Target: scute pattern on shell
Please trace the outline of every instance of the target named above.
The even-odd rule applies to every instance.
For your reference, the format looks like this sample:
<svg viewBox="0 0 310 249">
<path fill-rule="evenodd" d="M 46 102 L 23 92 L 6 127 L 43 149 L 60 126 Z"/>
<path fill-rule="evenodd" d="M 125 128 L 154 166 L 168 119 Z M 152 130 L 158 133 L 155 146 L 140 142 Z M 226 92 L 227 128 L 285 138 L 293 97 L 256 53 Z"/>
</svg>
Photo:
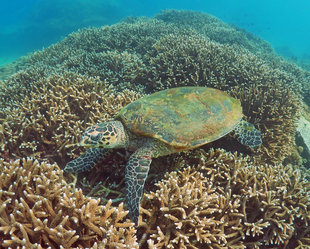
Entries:
<svg viewBox="0 0 310 249">
<path fill-rule="evenodd" d="M 132 132 L 139 135 L 153 137 L 162 141 L 176 148 L 185 149 L 194 148 L 213 141 L 225 135 L 234 129 L 240 121 L 242 117 L 242 109 L 239 100 L 233 98 L 224 92 L 216 89 L 205 87 L 180 87 L 176 88 L 164 90 L 140 99 L 128 105 L 120 111 L 117 118 L 121 120 L 128 129 Z"/>
</svg>

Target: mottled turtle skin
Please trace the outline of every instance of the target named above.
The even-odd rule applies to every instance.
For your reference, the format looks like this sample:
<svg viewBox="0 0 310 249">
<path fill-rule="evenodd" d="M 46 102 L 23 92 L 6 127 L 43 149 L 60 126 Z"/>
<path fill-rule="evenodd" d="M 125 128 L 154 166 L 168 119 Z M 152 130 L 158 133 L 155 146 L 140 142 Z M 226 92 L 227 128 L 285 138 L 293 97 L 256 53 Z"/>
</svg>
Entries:
<svg viewBox="0 0 310 249">
<path fill-rule="evenodd" d="M 139 207 L 144 185 L 152 159 L 158 157 L 198 147 L 218 139 L 233 131 L 237 139 L 244 145 L 252 147 L 259 146 L 262 142 L 260 132 L 251 124 L 242 119 L 243 115 L 240 101 L 219 90 L 206 87 L 181 87 L 165 90 L 149 95 L 131 103 L 122 109 L 113 121 L 101 123 L 91 126 L 83 133 L 80 145 L 90 147 L 87 151 L 78 158 L 66 164 L 65 170 L 71 172 L 78 172 L 89 170 L 107 155 L 111 148 L 126 148 L 134 152 L 129 159 L 125 171 L 126 195 L 130 216 L 137 226 L 139 215 Z"/>
</svg>

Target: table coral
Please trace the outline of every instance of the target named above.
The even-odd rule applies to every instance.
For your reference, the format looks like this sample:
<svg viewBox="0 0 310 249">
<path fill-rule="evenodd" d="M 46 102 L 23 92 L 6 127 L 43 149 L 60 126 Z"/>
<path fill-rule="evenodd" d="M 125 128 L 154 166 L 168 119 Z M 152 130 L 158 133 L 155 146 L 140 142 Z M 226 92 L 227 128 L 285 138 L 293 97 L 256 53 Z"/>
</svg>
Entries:
<svg viewBox="0 0 310 249">
<path fill-rule="evenodd" d="M 96 243 L 99 248 L 121 248 L 123 247 L 138 248 L 135 235 L 135 230 L 132 223 L 126 218 L 128 211 L 125 211 L 122 204 L 117 207 L 112 207 L 110 200 L 105 206 L 100 205 L 97 199 L 86 198 L 81 191 L 74 188 L 66 183 L 63 178 L 62 172 L 56 164 L 52 165 L 44 162 L 40 163 L 32 159 L 25 159 L 12 162 L 5 162 L 0 159 L 0 230 L 1 244 L 3 247 L 48 248 L 73 248 L 89 248 Z"/>
</svg>

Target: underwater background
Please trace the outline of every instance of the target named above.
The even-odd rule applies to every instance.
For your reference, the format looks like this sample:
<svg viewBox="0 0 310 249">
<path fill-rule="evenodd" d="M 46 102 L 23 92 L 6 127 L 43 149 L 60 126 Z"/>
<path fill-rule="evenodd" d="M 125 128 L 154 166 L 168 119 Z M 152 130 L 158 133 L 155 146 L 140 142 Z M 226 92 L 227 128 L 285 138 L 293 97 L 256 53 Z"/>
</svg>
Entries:
<svg viewBox="0 0 310 249">
<path fill-rule="evenodd" d="M 166 1 L 160 0 L 156 1 L 96 0 L 91 1 L 81 0 L 56 0 L 52 1 L 46 0 L 16 0 L 3 2 L 0 11 L 0 65 L 33 51 L 49 45 L 58 41 L 79 28 L 112 24 L 117 22 L 128 16 L 134 15 L 141 16 L 151 16 L 164 9 L 185 9 L 201 11 L 214 15 L 224 21 L 245 29 L 259 36 L 270 43 L 280 54 L 298 61 L 310 61 L 310 23 L 309 19 L 310 5 L 309 0 L 299 0 L 298 2 L 291 0 L 255 1 L 236 0 L 232 1 L 223 0 L 215 1 L 202 0 Z"/>
<path fill-rule="evenodd" d="M 308 1 L 230 1 L 142 1 L 30 1 L 3 2 L 0 9 L 1 26 L 0 31 L 0 161 L 0 248 L 146 248 L 271 249 L 310 248 L 310 89 Z M 83 132 L 92 125 L 117 119 L 122 112 L 127 121 L 122 120 L 126 130 L 137 135 L 137 141 L 145 144 L 145 136 L 161 139 L 174 149 L 180 150 L 175 141 L 184 135 L 188 140 L 185 151 L 153 159 L 145 183 L 136 225 L 128 212 L 126 189 L 132 185 L 126 181 L 126 166 L 132 153 L 131 148 L 115 148 L 109 151 L 88 150 L 79 144 Z M 212 87 L 227 93 L 237 104 L 229 114 L 216 112 L 209 115 L 208 106 L 201 101 L 186 105 L 175 111 L 175 106 L 165 104 L 165 111 L 157 108 L 150 110 L 153 93 L 178 86 L 183 91 L 187 86 L 202 87 L 209 94 Z M 207 128 L 206 135 L 212 134 L 219 139 L 210 141 L 207 136 L 187 133 L 193 126 L 202 124 Z M 238 141 L 244 134 L 257 138 L 255 146 L 246 146 Z M 244 128 L 231 124 L 232 116 L 241 117 L 253 125 L 241 122 Z M 87 166 L 90 170 L 78 173 L 75 167 L 68 167 L 73 162 Z M 225 99 L 217 95 L 216 101 L 211 103 L 210 98 L 205 97 L 212 110 Z M 133 111 L 127 105 L 137 100 L 133 106 L 139 106 L 144 95 L 143 111 Z M 182 116 L 200 109 L 186 121 Z M 210 123 L 203 121 L 212 117 L 215 124 L 211 130 Z M 175 128 L 168 125 L 160 119 L 175 122 Z M 155 114 L 147 119 L 142 115 L 149 112 Z M 184 99 L 184 103 L 191 103 L 189 97 Z M 162 104 L 165 98 L 155 100 Z"/>
</svg>

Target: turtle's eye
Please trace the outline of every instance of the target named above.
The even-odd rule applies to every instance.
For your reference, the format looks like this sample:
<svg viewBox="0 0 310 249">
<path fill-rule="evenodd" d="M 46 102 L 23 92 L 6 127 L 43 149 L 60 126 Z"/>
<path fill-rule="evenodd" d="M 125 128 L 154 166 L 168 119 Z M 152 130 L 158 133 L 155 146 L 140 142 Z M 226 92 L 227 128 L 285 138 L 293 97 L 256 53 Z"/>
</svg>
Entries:
<svg viewBox="0 0 310 249">
<path fill-rule="evenodd" d="M 96 133 L 98 134 L 94 134 L 90 136 L 90 138 L 91 140 L 96 142 L 100 141 L 102 137 L 102 133 Z"/>
</svg>

